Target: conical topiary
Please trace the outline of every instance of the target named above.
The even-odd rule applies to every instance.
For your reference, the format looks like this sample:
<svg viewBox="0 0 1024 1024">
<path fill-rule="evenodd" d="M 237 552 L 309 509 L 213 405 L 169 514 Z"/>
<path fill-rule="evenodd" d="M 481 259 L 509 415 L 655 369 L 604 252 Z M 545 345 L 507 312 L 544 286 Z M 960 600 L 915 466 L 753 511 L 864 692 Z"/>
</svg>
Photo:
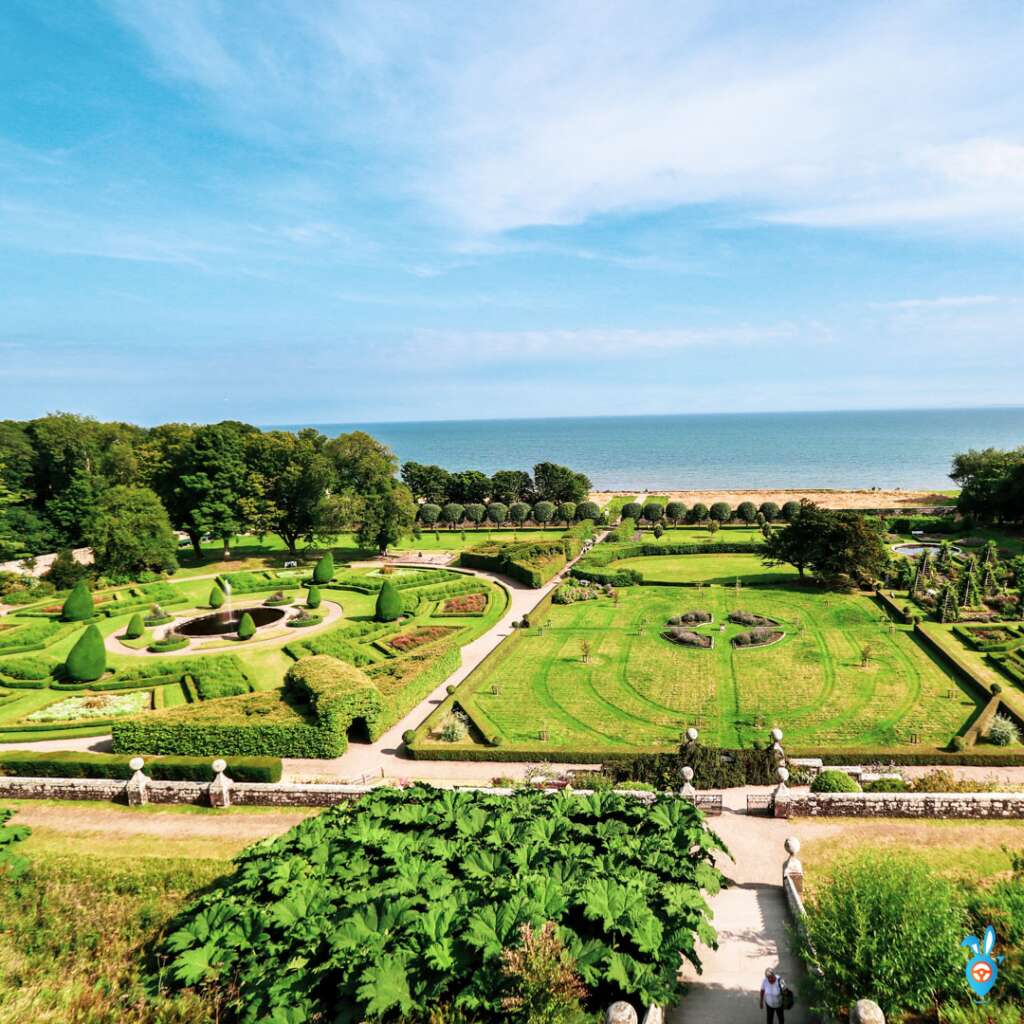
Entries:
<svg viewBox="0 0 1024 1024">
<path fill-rule="evenodd" d="M 106 670 L 106 652 L 102 635 L 97 626 L 94 624 L 87 627 L 70 652 L 65 663 L 65 672 L 68 679 L 75 682 L 92 682 L 100 678 Z"/>
<path fill-rule="evenodd" d="M 212 587 L 209 598 L 209 606 L 213 609 L 219 609 L 225 604 L 226 596 L 220 586 L 215 583 Z"/>
<path fill-rule="evenodd" d="M 331 552 L 327 552 L 319 559 L 314 570 L 313 577 L 313 584 L 326 584 L 333 578 L 335 570 L 333 555 Z"/>
<path fill-rule="evenodd" d="M 402 613 L 403 609 L 401 596 L 396 587 L 389 581 L 385 581 L 377 597 L 375 617 L 377 621 L 387 622 L 397 620 Z"/>
<path fill-rule="evenodd" d="M 306 607 L 310 609 L 315 609 L 320 607 L 322 599 L 320 589 L 315 586 L 311 586 L 307 592 Z"/>
<path fill-rule="evenodd" d="M 91 594 L 84 580 L 80 580 L 73 588 L 64 603 L 62 609 L 61 618 L 65 621 L 85 621 L 91 618 L 95 612 Z"/>
<path fill-rule="evenodd" d="M 125 639 L 136 639 L 141 637 L 144 632 L 144 626 L 142 614 L 137 612 L 132 617 L 123 635 Z"/>
<path fill-rule="evenodd" d="M 237 635 L 240 640 L 247 640 L 253 637 L 256 631 L 254 620 L 249 612 L 244 612 L 240 619 L 237 631 Z"/>
</svg>

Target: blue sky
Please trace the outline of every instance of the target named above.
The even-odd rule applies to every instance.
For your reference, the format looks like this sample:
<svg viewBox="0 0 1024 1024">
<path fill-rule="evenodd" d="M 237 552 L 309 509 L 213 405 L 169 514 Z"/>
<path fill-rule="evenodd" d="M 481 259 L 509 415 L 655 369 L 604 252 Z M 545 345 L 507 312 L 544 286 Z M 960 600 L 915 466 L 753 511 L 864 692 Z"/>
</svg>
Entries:
<svg viewBox="0 0 1024 1024">
<path fill-rule="evenodd" d="M 25 417 L 60 408 L 145 422 L 236 417 L 264 424 L 510 416 L 1019 404 L 1024 393 L 1024 76 L 1024 12 L 1014 3 L 608 3 L 598 0 L 507 4 L 188 0 L 4 0 L 0 23 L 0 416 Z"/>
</svg>

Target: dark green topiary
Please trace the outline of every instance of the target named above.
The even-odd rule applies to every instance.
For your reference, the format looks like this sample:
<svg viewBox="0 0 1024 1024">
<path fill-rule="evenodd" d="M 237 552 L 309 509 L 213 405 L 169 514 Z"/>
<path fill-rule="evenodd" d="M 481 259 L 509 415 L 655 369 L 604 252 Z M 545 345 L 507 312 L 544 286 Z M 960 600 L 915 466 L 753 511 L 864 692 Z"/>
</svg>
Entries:
<svg viewBox="0 0 1024 1024">
<path fill-rule="evenodd" d="M 242 614 L 239 623 L 237 633 L 239 640 L 246 640 L 250 639 L 255 635 L 256 629 L 253 618 L 250 613 L 246 612 Z"/>
<path fill-rule="evenodd" d="M 142 636 L 145 628 L 144 626 L 142 614 L 137 612 L 132 617 L 123 635 L 125 639 L 137 639 Z"/>
<path fill-rule="evenodd" d="M 334 560 L 332 552 L 326 552 L 317 563 L 313 575 L 313 584 L 325 584 L 331 581 L 335 572 Z"/>
<path fill-rule="evenodd" d="M 382 586 L 377 598 L 375 616 L 376 620 L 382 622 L 394 621 L 402 614 L 403 608 L 401 597 L 398 591 L 390 581 L 385 581 Z"/>
<path fill-rule="evenodd" d="M 844 772 L 832 770 L 826 770 L 817 775 L 811 785 L 811 792 L 819 793 L 861 792 L 861 787 L 853 778 Z"/>
<path fill-rule="evenodd" d="M 100 678 L 106 670 L 106 652 L 102 635 L 97 626 L 94 624 L 87 627 L 70 652 L 65 663 L 65 673 L 68 679 L 75 682 L 92 682 Z"/>
<path fill-rule="evenodd" d="M 84 580 L 80 580 L 71 591 L 64 603 L 61 615 L 63 621 L 85 621 L 93 617 L 94 607 L 91 594 Z"/>
<path fill-rule="evenodd" d="M 320 607 L 322 598 L 319 588 L 315 586 L 311 586 L 307 594 L 306 607 L 310 609 L 315 609 Z"/>
<path fill-rule="evenodd" d="M 219 609 L 224 605 L 226 598 L 224 591 L 216 583 L 212 586 L 209 598 L 209 606 L 213 609 Z"/>
<path fill-rule="evenodd" d="M 410 729 L 403 732 L 402 739 L 403 744 L 408 745 L 414 741 L 415 737 L 415 731 Z"/>
</svg>

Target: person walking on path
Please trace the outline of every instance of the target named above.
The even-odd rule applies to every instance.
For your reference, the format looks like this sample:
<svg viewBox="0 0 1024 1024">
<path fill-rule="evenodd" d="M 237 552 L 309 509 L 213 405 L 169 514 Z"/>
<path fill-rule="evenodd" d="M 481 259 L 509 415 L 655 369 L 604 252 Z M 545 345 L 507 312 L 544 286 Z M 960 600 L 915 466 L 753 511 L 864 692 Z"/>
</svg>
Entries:
<svg viewBox="0 0 1024 1024">
<path fill-rule="evenodd" d="M 773 1024 L 777 1014 L 778 1024 L 785 1024 L 783 1001 L 783 980 L 777 976 L 773 968 L 768 968 L 765 972 L 765 977 L 762 983 L 760 993 L 760 1008 L 767 1008 L 767 1024 Z"/>
</svg>

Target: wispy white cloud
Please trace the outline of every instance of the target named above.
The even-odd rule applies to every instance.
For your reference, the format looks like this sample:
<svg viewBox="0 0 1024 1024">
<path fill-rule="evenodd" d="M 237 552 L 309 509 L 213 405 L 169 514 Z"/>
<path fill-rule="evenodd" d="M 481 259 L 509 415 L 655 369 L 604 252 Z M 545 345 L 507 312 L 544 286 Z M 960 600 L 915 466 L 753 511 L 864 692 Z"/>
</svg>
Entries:
<svg viewBox="0 0 1024 1024">
<path fill-rule="evenodd" d="M 162 73 L 201 86 L 238 129 L 359 146 L 382 187 L 424 199 L 450 223 L 474 232 L 500 232 L 528 225 L 571 224 L 605 212 L 701 203 L 742 204 L 752 215 L 779 222 L 823 226 L 970 224 L 1003 230 L 1024 228 L 1024 150 L 1020 129 L 1024 87 L 1019 71 L 1024 22 L 1012 8 L 979 3 L 966 19 L 961 8 L 931 4 L 779 5 L 772 18 L 740 18 L 729 5 L 609 1 L 585 5 L 532 2 L 503 6 L 425 8 L 398 3 L 302 4 L 284 18 L 278 5 L 255 0 L 243 10 L 204 1 L 112 0 L 114 8 L 152 48 Z"/>
<path fill-rule="evenodd" d="M 990 305 L 999 302 L 1000 298 L 994 295 L 970 295 L 968 296 L 943 296 L 932 298 L 915 298 L 884 302 L 872 303 L 871 307 L 876 309 L 905 310 L 938 309 L 938 310 Z"/>
</svg>

